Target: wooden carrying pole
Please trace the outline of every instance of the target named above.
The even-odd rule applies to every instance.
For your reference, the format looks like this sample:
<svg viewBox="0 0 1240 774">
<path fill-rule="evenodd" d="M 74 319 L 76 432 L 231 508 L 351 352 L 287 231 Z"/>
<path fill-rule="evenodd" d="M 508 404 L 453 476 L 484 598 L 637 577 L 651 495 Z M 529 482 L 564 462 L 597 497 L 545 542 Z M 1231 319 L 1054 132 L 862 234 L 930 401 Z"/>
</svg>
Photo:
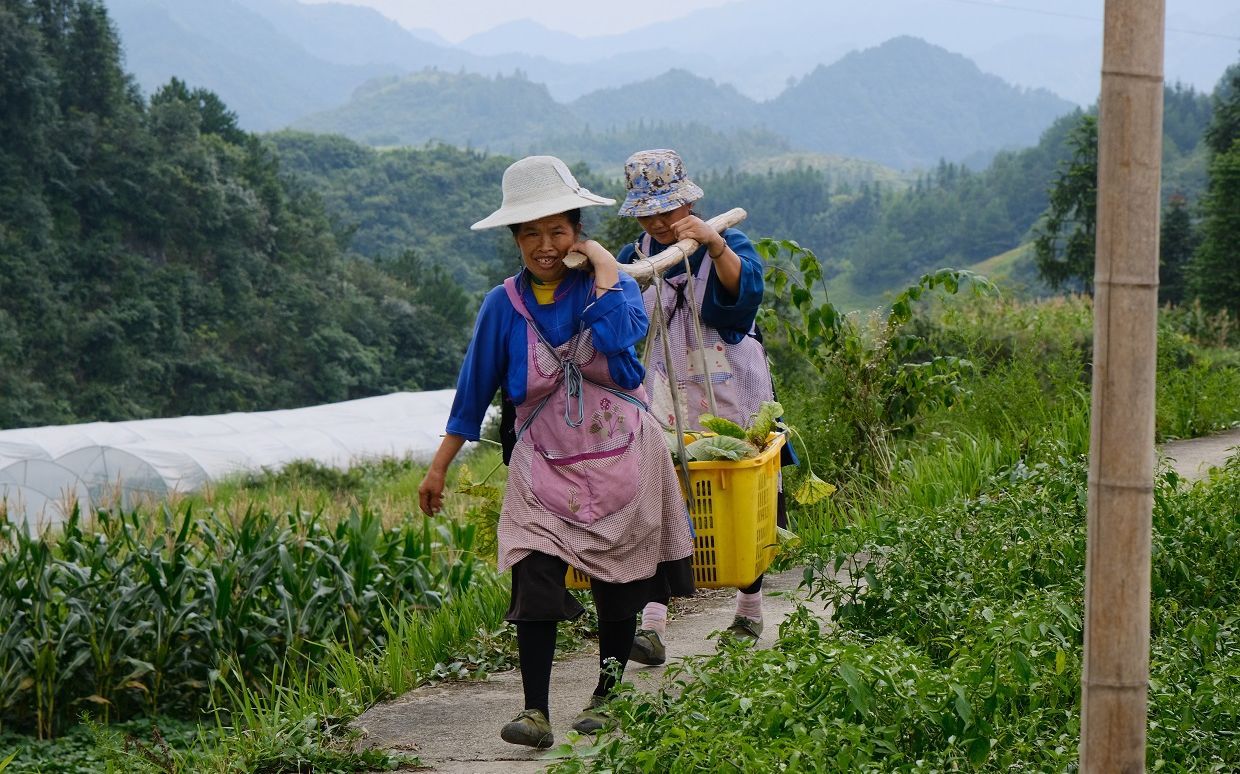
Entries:
<svg viewBox="0 0 1240 774">
<path fill-rule="evenodd" d="M 696 240 L 684 239 L 669 247 L 651 259 L 644 260 L 638 259 L 628 264 L 620 264 L 618 268 L 633 277 L 642 288 L 649 286 L 655 277 L 661 275 L 672 266 L 683 261 L 701 246 Z M 715 231 L 722 232 L 726 229 L 735 226 L 748 216 L 743 208 L 734 208 L 706 221 Z M 580 253 L 569 253 L 563 262 L 570 268 L 586 267 L 588 259 Z"/>
<path fill-rule="evenodd" d="M 1149 651 L 1150 575 L 1154 456 L 1154 416 L 1165 0 L 1106 0 L 1099 125 L 1094 345 L 1092 389 L 1080 762 L 1082 773 L 1144 772 Z"/>
</svg>

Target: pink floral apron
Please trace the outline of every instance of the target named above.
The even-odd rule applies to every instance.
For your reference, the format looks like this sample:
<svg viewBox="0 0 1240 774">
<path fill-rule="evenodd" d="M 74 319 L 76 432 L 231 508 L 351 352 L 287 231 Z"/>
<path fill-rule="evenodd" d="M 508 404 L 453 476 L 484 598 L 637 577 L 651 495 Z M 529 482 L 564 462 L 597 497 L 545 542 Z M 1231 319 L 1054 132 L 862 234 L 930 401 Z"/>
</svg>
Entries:
<svg viewBox="0 0 1240 774">
<path fill-rule="evenodd" d="M 683 416 L 688 429 L 699 429 L 698 416 L 711 411 L 705 386 L 706 378 L 710 379 L 718 415 L 745 426 L 765 401 L 773 400 L 773 386 L 765 350 L 752 331 L 736 344 L 725 343 L 715 328 L 703 324 L 695 326 L 687 298 L 688 273 L 683 273 L 672 278 L 660 280 L 643 293 L 647 311 L 654 325 L 654 303 L 661 303 Z M 660 423 L 669 429 L 675 429 L 674 409 L 661 340 L 656 336 L 648 343 L 653 349 L 646 359 L 648 363 L 646 386 L 651 397 L 651 410 Z M 712 262 L 709 255 L 705 255 L 695 276 L 694 293 L 697 309 L 702 309 Z M 649 235 L 643 235 L 639 245 L 642 254 L 648 254 L 652 244 Z M 702 335 L 701 344 L 697 339 L 698 328 Z"/>
<path fill-rule="evenodd" d="M 508 298 L 527 324 L 527 397 L 516 409 L 517 442 L 513 451 L 498 532 L 500 570 L 506 569 L 534 550 L 560 557 L 576 568 L 600 580 L 619 583 L 651 577 L 659 562 L 685 558 L 693 549 L 683 498 L 659 425 L 645 408 L 645 389 L 624 390 L 611 379 L 606 356 L 594 349 L 591 332 L 583 323 L 578 333 L 557 348 L 550 344 L 528 311 L 514 277 L 504 281 Z"/>
</svg>

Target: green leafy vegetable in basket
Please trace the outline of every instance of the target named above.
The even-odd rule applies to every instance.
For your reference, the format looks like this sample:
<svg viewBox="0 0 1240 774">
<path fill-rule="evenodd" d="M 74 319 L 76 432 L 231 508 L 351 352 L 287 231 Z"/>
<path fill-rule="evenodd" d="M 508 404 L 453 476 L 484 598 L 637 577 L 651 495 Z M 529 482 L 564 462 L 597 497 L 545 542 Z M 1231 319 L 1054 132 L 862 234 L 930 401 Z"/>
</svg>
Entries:
<svg viewBox="0 0 1240 774">
<path fill-rule="evenodd" d="M 735 461 L 755 457 L 758 453 L 756 447 L 744 440 L 725 435 L 717 435 L 701 438 L 692 442 L 685 448 L 691 460 L 700 461 L 730 460 Z"/>
<path fill-rule="evenodd" d="M 779 427 L 778 420 L 783 414 L 783 409 L 781 403 L 774 401 L 765 401 L 761 406 L 758 412 L 752 417 L 750 426 L 744 437 L 759 449 L 765 448 L 769 434 Z"/>
<path fill-rule="evenodd" d="M 733 421 L 707 413 L 699 415 L 699 424 L 705 429 L 720 435 L 744 440 L 747 436 L 746 430 Z"/>
</svg>

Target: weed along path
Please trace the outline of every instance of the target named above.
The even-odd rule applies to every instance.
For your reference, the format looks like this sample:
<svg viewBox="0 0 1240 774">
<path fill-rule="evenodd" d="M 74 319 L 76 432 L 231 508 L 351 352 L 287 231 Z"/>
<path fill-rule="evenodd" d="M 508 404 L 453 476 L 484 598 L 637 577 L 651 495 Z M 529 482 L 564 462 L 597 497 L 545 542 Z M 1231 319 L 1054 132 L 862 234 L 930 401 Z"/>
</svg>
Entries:
<svg viewBox="0 0 1240 774">
<path fill-rule="evenodd" d="M 542 771 L 550 763 L 540 759 L 546 752 L 509 744 L 499 738 L 499 728 L 523 708 L 523 695 L 519 671 L 514 669 L 480 681 L 448 682 L 424 686 L 390 702 L 374 706 L 352 724 L 364 734 L 358 746 L 415 754 L 429 770 L 449 774 L 512 774 Z M 666 643 L 669 663 L 683 656 L 714 653 L 715 641 L 710 635 L 729 625 L 735 610 L 735 590 L 708 590 L 689 600 L 674 602 Z M 588 648 L 556 660 L 551 681 L 551 720 L 557 745 L 566 740 L 575 716 L 587 703 L 597 680 L 598 661 L 597 650 Z M 780 623 L 795 607 L 794 599 L 807 597 L 796 589 L 803 575 L 798 568 L 764 579 L 764 632 L 758 647 L 770 647 L 776 640 Z M 665 668 L 629 664 L 624 679 L 640 689 L 657 690 Z M 821 603 L 812 603 L 812 607 L 826 622 L 828 614 Z"/>
</svg>

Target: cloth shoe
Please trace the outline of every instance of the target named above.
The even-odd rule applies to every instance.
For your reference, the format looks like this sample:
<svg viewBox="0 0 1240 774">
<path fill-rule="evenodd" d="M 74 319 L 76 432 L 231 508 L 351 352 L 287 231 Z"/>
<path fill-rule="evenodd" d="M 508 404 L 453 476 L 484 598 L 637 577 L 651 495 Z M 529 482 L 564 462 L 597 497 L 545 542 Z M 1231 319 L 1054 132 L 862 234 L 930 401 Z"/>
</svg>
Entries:
<svg viewBox="0 0 1240 774">
<path fill-rule="evenodd" d="M 526 709 L 502 727 L 500 736 L 505 742 L 533 747 L 539 749 L 545 749 L 551 747 L 554 741 L 552 730 L 548 719 L 542 711 L 537 709 Z"/>
<path fill-rule="evenodd" d="M 738 615 L 734 617 L 732 624 L 726 629 L 726 634 L 731 637 L 741 641 L 747 641 L 751 644 L 756 643 L 760 637 L 763 630 L 763 622 Z"/>
<path fill-rule="evenodd" d="M 606 703 L 605 697 L 592 695 L 586 707 L 576 718 L 572 726 L 573 730 L 583 734 L 595 733 L 611 726 L 613 721 L 607 714 L 600 710 Z"/>
<path fill-rule="evenodd" d="M 657 631 L 648 629 L 638 629 L 635 634 L 629 660 L 640 664 L 655 666 L 664 664 L 666 660 L 666 650 Z"/>
</svg>

